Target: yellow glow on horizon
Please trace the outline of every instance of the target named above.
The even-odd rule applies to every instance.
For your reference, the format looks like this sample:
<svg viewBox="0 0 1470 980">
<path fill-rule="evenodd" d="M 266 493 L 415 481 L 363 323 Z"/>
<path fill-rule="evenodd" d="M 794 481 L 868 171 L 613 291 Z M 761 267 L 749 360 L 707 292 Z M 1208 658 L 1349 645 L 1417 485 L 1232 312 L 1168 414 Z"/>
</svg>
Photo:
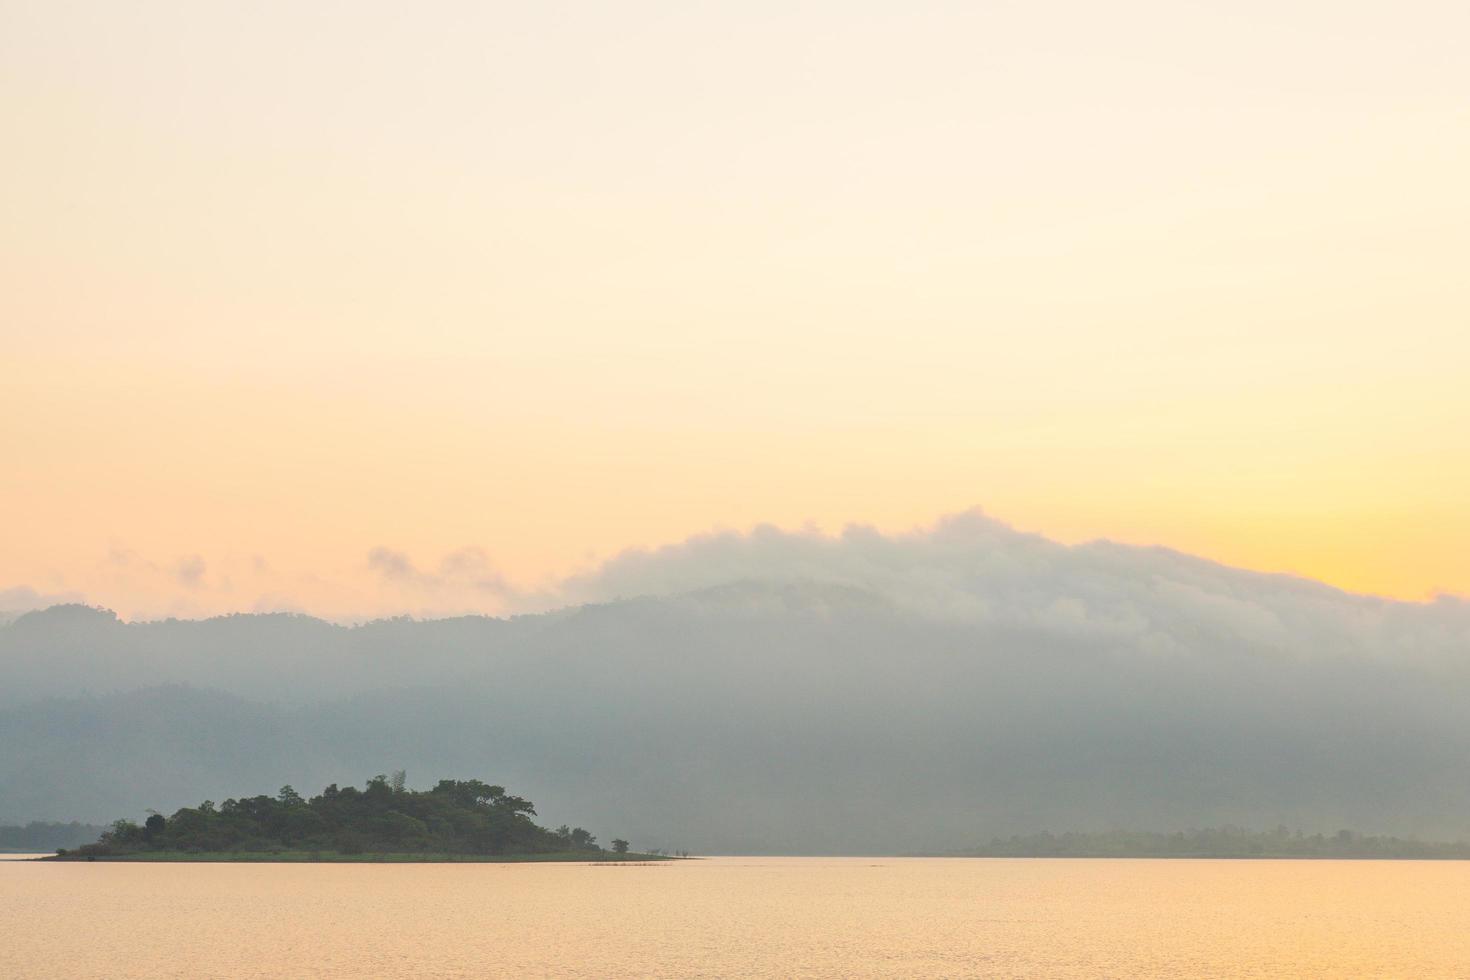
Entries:
<svg viewBox="0 0 1470 980">
<path fill-rule="evenodd" d="M 334 616 L 432 608 L 431 597 L 385 586 L 364 558 L 374 546 L 400 550 L 426 569 L 466 546 L 528 589 L 630 547 L 670 542 L 715 527 L 867 524 L 900 531 L 977 503 L 999 519 L 1070 543 L 1105 536 L 1408 599 L 1470 591 L 1470 312 L 1469 75 L 1460 48 L 1470 9 L 1443 1 L 1402 9 L 1248 3 L 1208 10 L 1161 3 L 1001 5 L 579 5 L 576 12 L 449 2 L 425 12 L 367 2 L 345 14 L 281 5 L 67 3 L 0 6 L 0 118 L 9 137 L 0 211 L 0 512 L 7 516 L 0 587 L 79 595 L 122 611 L 201 613 L 292 605 Z"/>
</svg>

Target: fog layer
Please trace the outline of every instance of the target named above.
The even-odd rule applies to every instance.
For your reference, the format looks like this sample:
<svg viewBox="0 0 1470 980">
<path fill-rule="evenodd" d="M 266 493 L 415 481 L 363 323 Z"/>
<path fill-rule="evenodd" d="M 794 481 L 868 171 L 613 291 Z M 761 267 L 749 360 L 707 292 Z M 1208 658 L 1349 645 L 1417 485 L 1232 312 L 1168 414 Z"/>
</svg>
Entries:
<svg viewBox="0 0 1470 980">
<path fill-rule="evenodd" d="M 412 782 L 466 774 L 490 777 L 535 800 L 550 823 L 573 818 L 604 836 L 700 851 L 896 852 L 964 847 L 995 835 L 1046 829 L 1173 828 L 1224 823 L 1459 837 L 1470 833 L 1470 607 L 1453 598 L 1420 605 L 1354 596 L 1309 581 L 1244 572 L 1168 551 L 1102 543 L 1068 548 L 970 513 L 906 536 L 855 529 L 836 537 L 768 530 L 699 538 L 660 551 L 628 553 L 563 587 L 572 607 L 531 617 L 378 622 L 351 628 L 286 614 L 132 624 L 76 605 L 25 615 L 0 630 L 0 820 L 104 819 L 291 783 L 304 791 L 406 767 Z"/>
</svg>

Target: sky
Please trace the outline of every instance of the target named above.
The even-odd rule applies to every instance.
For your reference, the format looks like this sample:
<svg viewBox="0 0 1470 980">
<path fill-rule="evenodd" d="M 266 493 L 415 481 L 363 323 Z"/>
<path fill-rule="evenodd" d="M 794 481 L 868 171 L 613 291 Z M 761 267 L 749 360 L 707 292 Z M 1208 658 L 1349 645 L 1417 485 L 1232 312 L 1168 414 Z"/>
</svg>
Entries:
<svg viewBox="0 0 1470 980">
<path fill-rule="evenodd" d="M 1413 600 L 1470 593 L 1470 183 L 1470 8 L 1462 3 L 835 3 L 105 3 L 0 1 L 0 607 L 79 598 L 138 617 L 294 608 L 332 617 L 509 610 L 634 548 L 657 548 L 717 529 L 907 530 L 971 508 L 1055 540 L 1159 544 L 1245 568 L 1296 573 L 1351 590 Z"/>
</svg>

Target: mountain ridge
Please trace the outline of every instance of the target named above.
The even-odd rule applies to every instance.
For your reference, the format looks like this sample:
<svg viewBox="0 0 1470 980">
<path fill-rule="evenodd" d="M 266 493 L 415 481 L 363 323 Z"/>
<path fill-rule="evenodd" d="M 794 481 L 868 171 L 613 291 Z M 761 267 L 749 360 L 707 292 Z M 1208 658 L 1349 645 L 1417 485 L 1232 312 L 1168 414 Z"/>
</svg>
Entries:
<svg viewBox="0 0 1470 980">
<path fill-rule="evenodd" d="M 202 794 L 320 783 L 392 770 L 481 772 L 526 789 L 551 815 L 624 828 L 644 845 L 709 852 L 903 852 L 955 850 L 989 837 L 1121 827 L 1286 826 L 1451 839 L 1470 837 L 1470 607 L 1456 599 L 1408 605 L 1135 547 L 1066 547 L 973 519 L 903 539 L 857 532 L 835 539 L 773 532 L 710 538 L 616 564 L 581 605 L 515 617 L 393 618 L 349 626 L 289 613 L 129 623 L 110 613 L 63 607 L 0 628 L 0 821 L 93 819 L 184 805 Z"/>
</svg>

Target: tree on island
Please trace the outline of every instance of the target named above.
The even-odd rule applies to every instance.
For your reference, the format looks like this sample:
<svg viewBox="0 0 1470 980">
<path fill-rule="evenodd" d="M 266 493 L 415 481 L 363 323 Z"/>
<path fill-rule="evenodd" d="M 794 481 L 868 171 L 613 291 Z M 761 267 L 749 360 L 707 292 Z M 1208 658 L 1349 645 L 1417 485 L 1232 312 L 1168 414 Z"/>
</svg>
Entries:
<svg viewBox="0 0 1470 980">
<path fill-rule="evenodd" d="M 613 839 L 612 844 L 612 849 L 615 853 L 624 854 L 628 852 L 629 848 L 629 842 L 622 839 Z"/>
<path fill-rule="evenodd" d="M 571 850 L 600 849 L 596 844 L 596 838 L 588 832 L 581 828 L 570 828 L 565 824 L 553 831 L 555 835 Z"/>
<path fill-rule="evenodd" d="M 143 828 L 144 839 L 151 842 L 159 834 L 166 828 L 166 819 L 161 814 L 153 813 L 145 821 Z"/>
<path fill-rule="evenodd" d="M 308 801 L 287 784 L 274 798 L 262 795 L 180 809 L 169 818 L 153 813 L 142 826 L 120 819 L 93 844 L 85 845 L 66 856 L 88 857 L 143 856 L 150 852 L 214 853 L 225 852 L 274 852 L 505 855 L 568 853 L 605 854 L 590 831 L 564 825 L 553 832 L 532 822 L 536 810 L 532 801 L 507 793 L 504 787 L 477 780 L 441 780 L 427 792 L 406 789 L 402 770 L 390 776 L 375 776 L 361 789 L 331 785 Z M 626 841 L 615 841 L 616 853 L 626 853 Z"/>
</svg>

